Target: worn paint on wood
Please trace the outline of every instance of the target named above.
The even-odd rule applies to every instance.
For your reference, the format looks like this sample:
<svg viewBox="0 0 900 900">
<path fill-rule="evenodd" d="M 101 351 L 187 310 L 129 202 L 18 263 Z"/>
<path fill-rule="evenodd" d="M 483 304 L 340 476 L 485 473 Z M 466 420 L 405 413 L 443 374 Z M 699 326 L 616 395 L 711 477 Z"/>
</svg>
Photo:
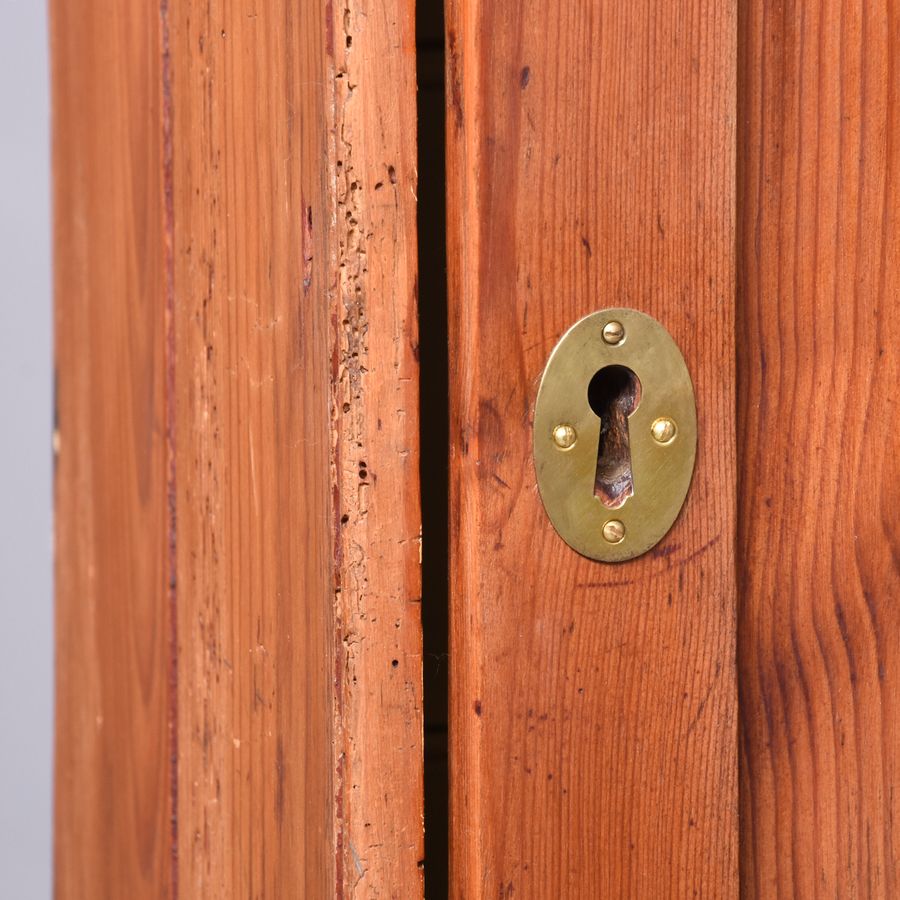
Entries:
<svg viewBox="0 0 900 900">
<path fill-rule="evenodd" d="M 820 1 L 800 4 L 741 3 L 739 186 L 739 313 L 738 324 L 740 525 L 739 532 L 740 612 L 742 895 L 755 898 L 896 897 L 898 893 L 900 794 L 900 605 L 897 410 L 900 273 L 900 71 L 897 62 L 900 21 L 894 3 Z"/>
<path fill-rule="evenodd" d="M 164 0 L 160 8 L 140 10 L 87 2 L 54 4 L 57 256 L 57 352 L 59 368 L 58 572 L 57 893 L 67 896 L 420 896 L 422 892 L 422 763 L 415 213 L 415 80 L 412 3 L 276 4 L 249 10 L 243 4 Z"/>
<path fill-rule="evenodd" d="M 447 25 L 451 351 L 451 894 L 456 897 L 734 897 L 737 893 L 737 761 L 735 651 L 734 287 L 735 11 L 733 3 L 578 3 L 451 0 Z M 649 554 L 624 565 L 604 565 L 581 558 L 556 535 L 540 504 L 531 461 L 531 420 L 538 381 L 551 348 L 571 323 L 599 308 L 623 305 L 641 309 L 660 320 L 682 348 L 697 389 L 699 442 L 695 477 L 684 510 L 669 536 Z"/>
</svg>

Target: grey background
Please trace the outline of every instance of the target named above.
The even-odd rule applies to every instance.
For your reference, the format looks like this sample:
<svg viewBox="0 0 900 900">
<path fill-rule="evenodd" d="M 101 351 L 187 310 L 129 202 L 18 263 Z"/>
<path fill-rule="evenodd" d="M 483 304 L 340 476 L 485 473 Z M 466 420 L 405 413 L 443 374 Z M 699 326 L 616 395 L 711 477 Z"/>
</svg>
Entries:
<svg viewBox="0 0 900 900">
<path fill-rule="evenodd" d="M 0 0 L 3 21 L 0 30 L 0 557 L 0 880 L 0 895 L 15 900 L 50 897 L 51 890 L 52 628 L 52 548 L 51 451 L 52 407 L 48 43 L 45 0 Z"/>
</svg>

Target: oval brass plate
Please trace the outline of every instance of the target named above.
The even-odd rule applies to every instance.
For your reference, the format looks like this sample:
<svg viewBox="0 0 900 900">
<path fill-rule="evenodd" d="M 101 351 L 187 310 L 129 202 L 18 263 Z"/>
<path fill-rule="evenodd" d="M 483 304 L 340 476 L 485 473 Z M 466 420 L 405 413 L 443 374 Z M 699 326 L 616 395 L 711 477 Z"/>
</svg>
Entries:
<svg viewBox="0 0 900 900">
<path fill-rule="evenodd" d="M 693 474 L 697 436 L 696 409 L 692 382 L 681 353 L 671 336 L 654 318 L 635 310 L 620 308 L 591 313 L 568 330 L 551 353 L 542 378 L 536 402 L 534 422 L 534 459 L 541 498 L 555 530 L 574 550 L 596 561 L 617 562 L 634 558 L 656 545 L 671 528 L 684 502 Z M 610 372 L 617 377 L 607 382 L 603 413 L 605 423 L 601 447 L 601 421 L 594 388 L 589 402 L 589 387 Z M 625 384 L 632 392 L 619 398 L 613 393 Z M 605 490 L 606 478 L 613 487 Z"/>
</svg>

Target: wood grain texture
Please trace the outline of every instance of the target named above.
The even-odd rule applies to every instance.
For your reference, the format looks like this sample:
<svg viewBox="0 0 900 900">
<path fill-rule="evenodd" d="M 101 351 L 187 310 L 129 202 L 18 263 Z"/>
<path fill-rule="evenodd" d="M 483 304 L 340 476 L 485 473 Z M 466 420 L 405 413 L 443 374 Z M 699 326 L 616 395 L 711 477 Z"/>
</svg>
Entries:
<svg viewBox="0 0 900 900">
<path fill-rule="evenodd" d="M 735 41 L 736 10 L 732 2 L 558 4 L 549 0 L 450 0 L 447 30 L 448 165 L 451 340 L 451 895 L 457 897 L 733 897 L 737 895 L 737 758 L 735 653 L 734 280 Z M 555 533 L 538 499 L 531 457 L 530 423 L 537 385 L 549 352 L 566 328 L 590 311 L 617 304 L 639 308 L 661 320 L 682 348 L 696 386 L 700 437 L 694 482 L 680 520 L 654 552 L 626 564 L 607 566 L 579 558 Z"/>
<path fill-rule="evenodd" d="M 739 183 L 739 346 L 740 608 L 742 896 L 765 898 L 898 897 L 900 736 L 900 603 L 897 420 L 900 260 L 898 234 L 900 155 L 900 71 L 897 66 L 900 24 L 892 2 L 819 1 L 808 3 L 742 3 L 741 8 Z"/>
<path fill-rule="evenodd" d="M 415 197 L 415 61 L 412 3 L 266 4 L 164 0 L 156 8 L 85 0 L 54 8 L 59 409 L 58 537 L 59 633 L 57 764 L 57 894 L 75 897 L 374 897 L 422 895 L 422 742 Z"/>
<path fill-rule="evenodd" d="M 54 105 L 56 353 L 56 705 L 55 891 L 58 898 L 115 897 L 154 898 L 173 896 L 172 870 L 169 660 L 170 639 L 166 411 L 166 274 L 160 34 L 158 10 L 137 4 L 56 2 L 51 4 Z"/>
<path fill-rule="evenodd" d="M 176 314 L 176 460 L 178 531 L 179 882 L 187 895 L 218 897 L 323 896 L 335 893 L 337 873 L 333 859 L 334 777 L 330 762 L 335 717 L 332 603 L 333 537 L 330 461 L 327 188 L 324 91 L 315 86 L 324 76 L 324 18 L 314 7 L 260 9 L 251 17 L 242 3 L 172 2 L 169 8 L 174 116 L 173 189 Z"/>
<path fill-rule="evenodd" d="M 181 740 L 180 844 L 184 884 L 214 896 L 420 896 L 422 889 L 422 758 L 417 386 L 415 295 L 415 90 L 412 4 L 406 2 L 246 11 L 244 3 L 173 3 L 175 132 L 178 139 L 174 160 L 178 387 L 179 583 L 186 585 L 179 621 L 183 645 L 179 699 Z"/>
<path fill-rule="evenodd" d="M 348 897 L 421 898 L 424 872 L 421 581 L 421 524 L 419 478 L 419 414 L 417 300 L 415 0 L 347 0 L 334 6 L 329 78 L 334 85 L 334 120 L 329 142 L 329 169 L 335 174 L 332 219 L 335 223 L 331 267 L 338 277 L 330 295 L 335 331 L 332 344 L 333 418 L 337 488 L 336 670 L 340 717 L 335 762 L 340 822 L 338 850 Z"/>
</svg>

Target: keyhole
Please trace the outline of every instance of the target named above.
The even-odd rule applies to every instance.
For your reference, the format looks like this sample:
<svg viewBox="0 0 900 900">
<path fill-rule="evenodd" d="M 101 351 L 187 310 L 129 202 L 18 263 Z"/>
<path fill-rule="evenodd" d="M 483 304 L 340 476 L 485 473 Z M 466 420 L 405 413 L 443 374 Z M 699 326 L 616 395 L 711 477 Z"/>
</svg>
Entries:
<svg viewBox="0 0 900 900">
<path fill-rule="evenodd" d="M 597 371 L 588 385 L 588 401 L 591 409 L 602 420 L 598 445 L 594 492 L 604 505 L 610 508 L 620 508 L 634 493 L 634 487 L 629 440 L 628 418 L 638 407 L 641 397 L 641 384 L 634 372 L 624 366 L 610 365 Z"/>
</svg>

